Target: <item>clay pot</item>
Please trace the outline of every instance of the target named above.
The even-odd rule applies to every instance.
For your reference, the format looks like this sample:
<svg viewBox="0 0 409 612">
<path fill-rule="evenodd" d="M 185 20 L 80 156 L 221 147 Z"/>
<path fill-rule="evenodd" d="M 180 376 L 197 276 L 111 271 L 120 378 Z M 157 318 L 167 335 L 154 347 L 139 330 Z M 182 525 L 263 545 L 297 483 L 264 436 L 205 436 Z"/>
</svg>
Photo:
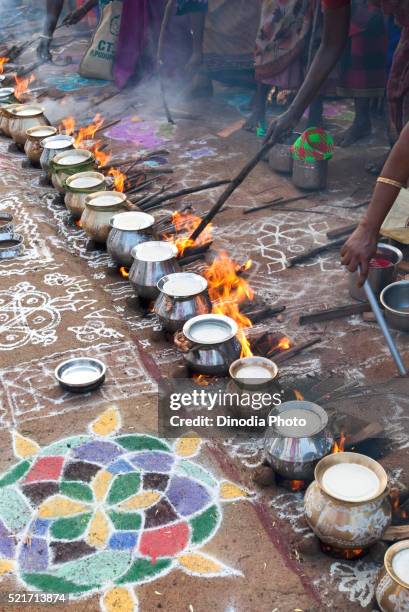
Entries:
<svg viewBox="0 0 409 612">
<path fill-rule="evenodd" d="M 407 561 L 407 556 L 409 553 L 409 540 L 396 543 L 387 550 L 384 560 L 384 567 L 380 575 L 376 591 L 376 596 L 377 602 L 382 612 L 404 612 L 409 610 L 409 581 L 405 581 L 407 576 L 401 576 L 395 570 L 394 562 L 399 555 L 405 555 L 405 561 Z"/>
<path fill-rule="evenodd" d="M 28 129 L 26 133 L 27 137 L 24 147 L 24 150 L 28 158 L 33 165 L 38 165 L 40 162 L 40 158 L 43 150 L 41 144 L 41 142 L 44 138 L 55 135 L 57 132 L 57 128 L 50 126 L 35 126 Z"/>
<path fill-rule="evenodd" d="M 0 108 L 0 130 L 4 136 L 11 138 L 10 129 L 10 122 L 13 117 L 11 111 L 20 105 L 16 103 L 14 104 L 8 104 Z"/>
<path fill-rule="evenodd" d="M 95 160 L 91 152 L 85 149 L 75 149 L 61 152 L 54 156 L 49 165 L 51 173 L 51 180 L 52 184 L 57 191 L 62 194 L 65 194 L 66 189 L 65 182 L 70 176 L 83 172 L 93 171 L 95 168 Z"/>
<path fill-rule="evenodd" d="M 65 184 L 65 204 L 72 216 L 76 219 L 80 219 L 85 209 L 85 203 L 86 199 L 90 194 L 107 190 L 106 189 L 106 184 L 104 175 L 97 172 L 81 172 L 67 178 Z"/>
<path fill-rule="evenodd" d="M 49 121 L 45 116 L 43 107 L 36 105 L 19 105 L 11 111 L 12 119 L 10 123 L 10 134 L 14 141 L 17 145 L 24 146 L 27 139 L 27 135 L 26 133 L 29 128 L 40 125 L 49 125 Z"/>
<path fill-rule="evenodd" d="M 387 475 L 381 465 L 368 457 L 355 453 L 339 453 L 327 456 L 319 462 L 315 470 L 315 480 L 308 488 L 304 498 L 306 518 L 310 526 L 321 542 L 342 550 L 351 549 L 366 549 L 381 539 L 384 533 L 391 523 L 392 511 L 389 496 Z M 345 501 L 328 493 L 322 481 L 325 473 L 329 468 L 342 463 L 351 463 L 369 468 L 378 477 L 379 485 L 374 493 L 361 501 Z"/>
<path fill-rule="evenodd" d="M 114 214 L 126 210 L 125 204 L 126 200 L 126 195 L 116 191 L 100 191 L 87 196 L 85 203 L 85 208 L 81 218 L 81 225 L 89 238 L 99 243 L 106 243 L 111 228 L 110 221 Z"/>
</svg>

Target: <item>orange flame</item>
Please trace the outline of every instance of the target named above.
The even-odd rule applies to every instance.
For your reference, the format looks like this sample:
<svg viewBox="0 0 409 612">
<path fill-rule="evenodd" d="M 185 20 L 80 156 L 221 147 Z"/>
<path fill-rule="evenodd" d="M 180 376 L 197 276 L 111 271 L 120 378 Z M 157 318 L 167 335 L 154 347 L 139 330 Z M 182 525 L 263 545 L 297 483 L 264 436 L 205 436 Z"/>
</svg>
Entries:
<svg viewBox="0 0 409 612">
<path fill-rule="evenodd" d="M 62 120 L 60 127 L 60 131 L 70 136 L 74 134 L 75 130 L 76 123 L 74 117 L 70 116 Z"/>
<path fill-rule="evenodd" d="M 204 386 L 208 386 L 210 384 L 209 379 L 210 378 L 205 375 L 201 374 L 194 374 L 192 378 L 193 378 L 193 380 L 196 384 Z"/>
<path fill-rule="evenodd" d="M 15 88 L 14 94 L 17 100 L 21 101 L 21 98 L 28 90 L 30 83 L 34 81 L 35 80 L 35 76 L 34 75 L 30 75 L 26 78 L 22 77 L 18 77 L 17 75 L 13 78 L 15 78 Z"/>
<path fill-rule="evenodd" d="M 353 549 L 342 549 L 336 548 L 326 544 L 321 543 L 321 547 L 323 552 L 337 558 L 348 560 L 354 560 L 358 559 L 364 555 L 366 549 L 359 549 L 361 548 Z"/>
<path fill-rule="evenodd" d="M 109 161 L 111 157 L 111 153 L 106 153 L 100 149 L 102 143 L 98 142 L 92 147 L 92 152 L 94 156 L 97 163 L 97 166 L 105 166 Z"/>
<path fill-rule="evenodd" d="M 108 175 L 113 177 L 114 181 L 114 189 L 119 192 L 123 192 L 124 191 L 125 181 L 127 177 L 126 175 L 122 173 L 119 169 L 115 168 L 110 168 L 108 172 Z"/>
<path fill-rule="evenodd" d="M 287 336 L 286 338 L 285 336 L 280 339 L 276 345 L 269 349 L 267 355 L 270 356 L 281 351 L 285 351 L 290 349 L 292 345 L 291 341 Z"/>
<path fill-rule="evenodd" d="M 9 58 L 5 57 L 0 57 L 0 74 L 3 74 L 4 70 L 4 66 L 9 60 Z"/>
<path fill-rule="evenodd" d="M 200 217 L 188 212 L 177 212 L 177 211 L 172 214 L 172 223 L 176 231 L 176 236 L 164 234 L 163 238 L 168 241 L 172 242 L 177 247 L 179 257 L 183 255 L 187 248 L 195 246 L 199 246 L 207 243 L 212 240 L 212 226 L 210 223 L 196 241 L 191 241 L 189 237 L 196 228 L 197 228 L 201 221 Z"/>
<path fill-rule="evenodd" d="M 127 279 L 129 276 L 129 272 L 127 268 L 123 266 L 121 266 L 119 270 L 120 273 L 123 278 Z"/>
<path fill-rule="evenodd" d="M 253 263 L 254 262 L 250 259 L 249 258 L 241 267 L 240 265 L 239 271 L 242 273 L 247 271 L 252 267 Z"/>
<path fill-rule="evenodd" d="M 75 223 L 77 227 L 81 229 L 82 228 L 82 224 L 80 219 L 76 219 L 78 220 L 75 220 Z"/>
<path fill-rule="evenodd" d="M 291 491 L 296 492 L 301 491 L 305 486 L 305 481 L 299 480 L 293 480 L 291 481 L 290 482 L 290 487 Z"/>
<path fill-rule="evenodd" d="M 294 393 L 296 400 L 300 401 L 304 400 L 304 396 L 303 395 L 299 390 L 295 389 L 294 392 Z"/>
<path fill-rule="evenodd" d="M 75 139 L 75 148 L 81 148 L 82 144 L 85 140 L 92 140 L 97 132 L 102 126 L 104 122 L 104 119 L 98 112 L 90 125 L 80 128 L 77 135 Z"/>
<path fill-rule="evenodd" d="M 341 453 L 345 451 L 345 449 L 346 437 L 344 432 L 341 432 L 339 442 L 335 441 L 334 443 L 333 450 L 333 454 Z"/>
<path fill-rule="evenodd" d="M 213 313 L 218 314 L 222 314 L 231 317 L 237 324 L 239 329 L 238 338 L 242 347 L 241 357 L 251 357 L 252 353 L 249 342 L 246 337 L 244 331 L 247 328 L 252 326 L 251 320 L 245 315 L 240 312 L 240 305 L 247 300 L 253 300 L 254 293 L 247 281 L 237 275 L 237 264 L 229 258 L 226 252 L 221 252 L 211 265 L 205 270 L 204 275 L 208 282 L 209 295 L 213 305 Z"/>
</svg>

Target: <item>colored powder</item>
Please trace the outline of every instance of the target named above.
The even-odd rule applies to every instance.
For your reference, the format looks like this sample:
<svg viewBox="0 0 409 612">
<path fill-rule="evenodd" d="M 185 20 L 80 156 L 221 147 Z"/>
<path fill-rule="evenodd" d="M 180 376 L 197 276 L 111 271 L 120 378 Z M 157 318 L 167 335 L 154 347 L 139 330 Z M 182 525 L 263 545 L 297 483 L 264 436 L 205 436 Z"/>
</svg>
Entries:
<svg viewBox="0 0 409 612">
<path fill-rule="evenodd" d="M 393 265 L 391 261 L 380 256 L 375 256 L 377 257 L 372 258 L 369 263 L 369 267 L 375 269 L 381 269 L 389 267 Z"/>
</svg>

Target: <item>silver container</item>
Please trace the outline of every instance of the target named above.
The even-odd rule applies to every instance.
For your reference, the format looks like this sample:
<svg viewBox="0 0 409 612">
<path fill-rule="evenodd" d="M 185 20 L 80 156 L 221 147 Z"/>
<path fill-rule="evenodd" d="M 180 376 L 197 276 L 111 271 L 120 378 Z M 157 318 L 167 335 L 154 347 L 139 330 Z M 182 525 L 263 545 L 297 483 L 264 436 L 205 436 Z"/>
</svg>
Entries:
<svg viewBox="0 0 409 612">
<path fill-rule="evenodd" d="M 7 234 L 13 233 L 13 216 L 9 213 L 0 213 L 0 234 L 6 233 Z"/>
<path fill-rule="evenodd" d="M 369 268 L 368 280 L 377 298 L 384 288 L 395 281 L 397 276 L 398 266 L 401 263 L 403 256 L 402 252 L 397 248 L 383 243 L 378 243 L 376 255 L 384 258 L 390 260 L 392 265 L 386 268 Z M 358 272 L 349 275 L 349 292 L 352 297 L 360 301 L 367 301 L 367 297 L 364 288 L 359 288 L 357 284 L 358 282 Z"/>
<path fill-rule="evenodd" d="M 41 141 L 41 145 L 43 150 L 40 159 L 40 164 L 44 172 L 50 175 L 50 169 L 49 165 L 51 160 L 53 160 L 55 156 L 63 151 L 74 149 L 74 145 L 75 139 L 71 136 L 63 134 L 57 134 L 57 135 L 48 137 Z"/>
<path fill-rule="evenodd" d="M 312 190 L 325 189 L 327 185 L 328 175 L 328 160 L 320 160 L 313 163 L 300 160 L 293 160 L 293 169 L 292 180 L 294 185 L 303 190 Z"/>
<path fill-rule="evenodd" d="M 222 376 L 228 374 L 231 364 L 240 357 L 241 346 L 237 338 L 238 327 L 235 321 L 228 316 L 213 314 L 208 314 L 195 317 L 186 322 L 183 328 L 183 335 L 189 342 L 189 348 L 184 354 L 184 358 L 191 371 L 201 374 L 215 376 Z"/>
<path fill-rule="evenodd" d="M 278 173 L 287 174 L 291 174 L 293 169 L 293 159 L 291 149 L 291 144 L 278 143 L 271 149 L 268 160 L 270 168 L 274 171 Z"/>
<path fill-rule="evenodd" d="M 23 236 L 11 232 L 9 233 L 0 233 L 0 260 L 7 259 L 11 259 L 17 257 L 23 253 L 24 249 Z"/>
<path fill-rule="evenodd" d="M 273 402 L 273 394 L 281 395 L 281 390 L 278 375 L 278 366 L 266 357 L 252 357 L 240 358 L 232 363 L 229 369 L 231 380 L 227 386 L 226 393 L 231 393 L 231 403 L 229 407 L 232 413 L 240 418 L 247 418 L 255 415 L 259 418 L 266 419 L 273 406 L 273 403 L 261 404 L 259 396 L 266 393 Z"/>
<path fill-rule="evenodd" d="M 393 328 L 405 332 L 409 332 L 409 281 L 402 280 L 391 284 L 382 291 L 380 298 L 381 303 L 385 311 L 385 317 L 388 324 Z"/>
<path fill-rule="evenodd" d="M 290 401 L 282 404 L 271 411 L 269 416 L 278 419 L 276 423 L 270 425 L 266 433 L 264 444 L 264 450 L 266 458 L 274 470 L 286 480 L 312 481 L 314 477 L 314 470 L 318 462 L 332 451 L 334 439 L 328 428 L 328 416 L 324 409 L 318 405 L 307 401 Z M 306 425 L 297 426 L 285 424 L 295 418 L 306 420 Z"/>
<path fill-rule="evenodd" d="M 162 277 L 180 271 L 179 265 L 177 261 L 177 247 L 169 242 L 161 241 L 150 241 L 139 244 L 131 250 L 133 261 L 129 274 L 129 281 L 138 297 L 145 299 L 153 300 L 157 298 L 159 291 L 157 284 Z"/>
<path fill-rule="evenodd" d="M 208 285 L 206 279 L 199 274 L 188 272 L 179 272 L 162 277 L 159 281 L 157 286 L 160 293 L 155 301 L 154 310 L 160 321 L 164 329 L 171 332 L 175 332 L 182 329 L 185 323 L 190 319 L 196 316 L 210 313 L 212 308 L 211 302 L 207 290 Z"/>
<path fill-rule="evenodd" d="M 54 187 L 59 193 L 64 194 L 66 193 L 65 181 L 71 176 L 83 172 L 89 172 L 95 170 L 95 160 L 91 152 L 85 149 L 76 149 L 72 151 L 69 150 L 61 152 L 55 155 L 53 159 L 49 161 L 49 165 L 51 172 L 51 182 Z"/>
<path fill-rule="evenodd" d="M 107 251 L 113 261 L 119 265 L 129 268 L 132 266 L 133 260 L 131 253 L 134 247 L 144 242 L 152 241 L 152 228 L 156 219 L 152 215 L 141 212 L 124 212 L 116 215 L 110 220 L 111 231 L 110 231 L 107 242 Z"/>
<path fill-rule="evenodd" d="M 20 104 L 14 96 L 15 91 L 14 88 L 10 87 L 4 87 L 0 88 L 0 105 Z"/>
<path fill-rule="evenodd" d="M 65 195 L 64 199 L 65 205 L 75 220 L 76 219 L 80 219 L 85 209 L 85 203 L 88 196 L 93 193 L 106 190 L 105 176 L 103 174 L 96 172 L 80 172 L 67 178 L 65 182 Z"/>
<path fill-rule="evenodd" d="M 106 367 L 104 363 L 97 359 L 91 358 L 72 358 L 58 365 L 55 371 L 55 376 L 61 387 L 71 392 L 84 393 L 97 389 L 104 382 L 106 373 Z"/>
</svg>

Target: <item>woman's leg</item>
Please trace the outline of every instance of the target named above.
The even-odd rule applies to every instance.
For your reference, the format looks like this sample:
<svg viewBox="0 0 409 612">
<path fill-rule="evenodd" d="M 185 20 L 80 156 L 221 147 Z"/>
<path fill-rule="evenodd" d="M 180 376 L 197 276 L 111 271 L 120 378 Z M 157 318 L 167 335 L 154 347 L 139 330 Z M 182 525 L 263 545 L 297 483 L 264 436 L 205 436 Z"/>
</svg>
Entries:
<svg viewBox="0 0 409 612">
<path fill-rule="evenodd" d="M 37 48 L 37 55 L 42 59 L 46 61 L 51 60 L 50 46 L 54 32 L 64 5 L 64 0 L 46 0 L 46 16 L 43 28 L 43 33 L 41 36 L 40 42 Z"/>
<path fill-rule="evenodd" d="M 264 122 L 266 118 L 266 105 L 267 97 L 270 86 L 258 81 L 257 86 L 257 91 L 255 97 L 254 106 L 254 110 L 251 116 L 249 117 L 244 125 L 244 129 L 248 131 L 254 131 L 260 123 Z"/>
<path fill-rule="evenodd" d="M 359 140 L 370 135 L 372 130 L 371 119 L 370 98 L 354 98 L 355 108 L 355 115 L 354 120 L 351 126 L 337 137 L 337 144 L 342 147 L 347 147 L 353 144 Z"/>
</svg>

